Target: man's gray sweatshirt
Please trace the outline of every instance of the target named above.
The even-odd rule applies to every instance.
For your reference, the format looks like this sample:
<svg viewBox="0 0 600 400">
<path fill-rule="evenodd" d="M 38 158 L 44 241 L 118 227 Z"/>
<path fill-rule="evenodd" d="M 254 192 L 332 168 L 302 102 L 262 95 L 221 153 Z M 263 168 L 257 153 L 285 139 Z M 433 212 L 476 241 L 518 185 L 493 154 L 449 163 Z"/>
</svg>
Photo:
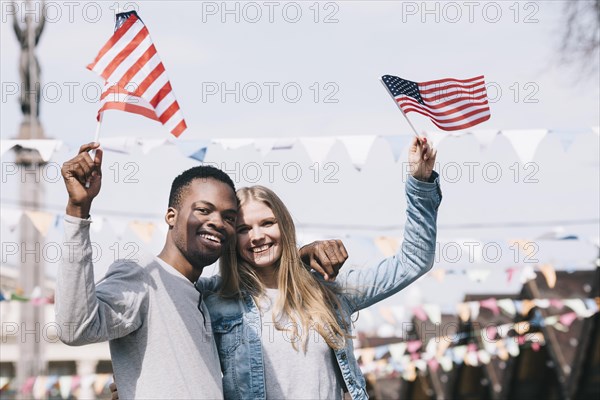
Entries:
<svg viewBox="0 0 600 400">
<path fill-rule="evenodd" d="M 55 304 L 56 321 L 60 327 L 60 339 L 68 345 L 81 345 L 109 340 L 114 373 L 120 399 L 223 399 L 219 359 L 211 329 L 209 314 L 203 302 L 199 305 L 199 294 L 194 285 L 174 268 L 158 258 L 150 255 L 136 255 L 137 260 L 118 260 L 111 265 L 105 277 L 95 286 L 92 259 L 92 248 L 89 235 L 90 221 L 66 215 L 62 260 L 58 273 Z"/>
</svg>

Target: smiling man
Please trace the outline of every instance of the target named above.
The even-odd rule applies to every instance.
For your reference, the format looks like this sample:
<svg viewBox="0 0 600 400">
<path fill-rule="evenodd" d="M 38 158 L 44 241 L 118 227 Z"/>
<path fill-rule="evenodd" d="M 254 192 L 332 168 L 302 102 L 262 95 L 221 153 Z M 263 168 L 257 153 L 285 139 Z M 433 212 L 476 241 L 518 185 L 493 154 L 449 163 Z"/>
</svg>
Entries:
<svg viewBox="0 0 600 400">
<path fill-rule="evenodd" d="M 208 310 L 194 286 L 204 267 L 215 262 L 233 237 L 238 207 L 233 183 L 227 174 L 215 168 L 200 166 L 186 171 L 173 181 L 165 220 L 169 227 L 164 247 L 158 256 L 141 256 L 136 260 L 117 260 L 110 267 L 104 279 L 95 286 L 89 232 L 91 203 L 100 191 L 102 153 L 97 144 L 90 143 L 81 147 L 78 155 L 63 165 L 62 172 L 69 196 L 65 219 L 65 247 L 57 278 L 55 318 L 61 327 L 61 341 L 71 345 L 81 345 L 108 340 L 117 384 L 122 398 L 139 398 L 218 399 L 223 397 L 219 360 L 211 330 Z M 87 154 L 90 149 L 97 149 L 94 160 Z"/>
<path fill-rule="evenodd" d="M 169 206 L 165 218 L 169 228 L 165 245 L 158 257 L 175 267 L 193 283 L 198 279 L 204 267 L 213 263 L 219 258 L 229 241 L 235 234 L 235 226 L 238 208 L 234 185 L 229 176 L 220 170 L 209 166 L 201 166 L 187 170 L 177 177 L 173 182 L 169 198 Z"/>
</svg>

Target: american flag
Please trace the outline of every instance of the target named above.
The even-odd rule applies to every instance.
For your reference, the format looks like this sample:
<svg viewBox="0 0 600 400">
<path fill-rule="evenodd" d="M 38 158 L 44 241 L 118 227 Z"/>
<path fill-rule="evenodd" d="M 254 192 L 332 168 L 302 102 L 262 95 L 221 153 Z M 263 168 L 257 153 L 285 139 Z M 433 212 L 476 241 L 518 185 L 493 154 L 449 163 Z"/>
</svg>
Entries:
<svg viewBox="0 0 600 400">
<path fill-rule="evenodd" d="M 115 31 L 113 35 L 103 47 L 94 60 L 87 68 L 97 73 L 105 79 L 105 87 L 101 97 L 101 107 L 98 112 L 98 120 L 103 111 L 110 109 L 135 113 L 160 122 L 169 129 L 174 136 L 178 137 L 187 127 L 178 103 L 175 97 L 164 67 L 149 34 L 148 30 L 135 11 L 131 11 L 117 14 Z"/>
<path fill-rule="evenodd" d="M 389 75 L 383 75 L 382 80 L 404 113 L 416 112 L 428 117 L 440 129 L 450 131 L 464 129 L 476 125 L 489 119 L 490 113 L 485 85 L 484 75 L 462 80 L 450 78 L 424 82 L 415 82 Z"/>
</svg>

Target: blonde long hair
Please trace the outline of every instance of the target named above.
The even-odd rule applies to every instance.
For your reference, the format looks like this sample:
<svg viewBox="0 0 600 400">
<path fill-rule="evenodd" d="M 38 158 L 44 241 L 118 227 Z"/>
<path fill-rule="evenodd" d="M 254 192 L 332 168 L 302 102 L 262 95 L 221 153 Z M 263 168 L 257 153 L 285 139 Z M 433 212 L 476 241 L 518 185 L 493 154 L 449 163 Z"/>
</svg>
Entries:
<svg viewBox="0 0 600 400">
<path fill-rule="evenodd" d="M 348 328 L 341 313 L 342 309 L 338 298 L 339 288 L 316 278 L 303 264 L 296 246 L 296 236 L 295 225 L 289 212 L 279 197 L 268 188 L 258 185 L 237 190 L 240 207 L 252 200 L 262 202 L 272 210 L 279 226 L 281 237 L 282 254 L 277 266 L 279 297 L 273 309 L 273 316 L 285 316 L 291 324 L 286 324 L 285 329 L 291 329 L 293 348 L 297 350 L 296 341 L 302 342 L 305 351 L 309 335 L 309 328 L 315 329 L 332 349 L 344 348 L 346 338 L 350 337 Z M 230 250 L 223 255 L 220 262 L 220 273 L 223 280 L 221 295 L 225 297 L 239 297 L 243 291 L 253 296 L 256 302 L 265 292 L 265 287 L 251 265 L 242 259 L 236 250 L 234 242 Z M 278 321 L 274 321 L 277 330 L 285 330 Z M 336 308 L 340 313 L 340 319 L 336 318 Z"/>
</svg>

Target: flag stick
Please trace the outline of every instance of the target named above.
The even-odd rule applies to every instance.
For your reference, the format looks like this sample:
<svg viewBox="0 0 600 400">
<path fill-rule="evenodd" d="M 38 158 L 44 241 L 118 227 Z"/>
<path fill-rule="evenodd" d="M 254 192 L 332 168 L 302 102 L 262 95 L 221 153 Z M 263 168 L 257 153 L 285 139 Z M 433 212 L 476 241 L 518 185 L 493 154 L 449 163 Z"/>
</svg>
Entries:
<svg viewBox="0 0 600 400">
<path fill-rule="evenodd" d="M 99 141 L 99 137 L 103 113 L 102 114 L 101 112 L 98 120 L 94 137 L 94 143 L 98 143 Z M 93 161 L 95 158 L 96 153 L 96 149 L 92 149 L 89 153 Z M 90 187 L 90 180 L 86 181 L 85 187 L 88 188 Z"/>
<path fill-rule="evenodd" d="M 380 81 L 393 100 L 395 104 L 396 104 L 407 121 L 412 129 L 418 140 L 419 137 L 418 133 L 417 131 L 405 113 L 402 109 L 385 83 L 380 78 Z"/>
<path fill-rule="evenodd" d="M 103 116 L 103 113 L 100 113 L 100 115 L 97 124 L 94 138 L 94 142 L 97 143 L 98 143 L 99 139 L 100 129 Z M 94 152 L 95 154 L 95 150 L 93 150 Z"/>
</svg>

